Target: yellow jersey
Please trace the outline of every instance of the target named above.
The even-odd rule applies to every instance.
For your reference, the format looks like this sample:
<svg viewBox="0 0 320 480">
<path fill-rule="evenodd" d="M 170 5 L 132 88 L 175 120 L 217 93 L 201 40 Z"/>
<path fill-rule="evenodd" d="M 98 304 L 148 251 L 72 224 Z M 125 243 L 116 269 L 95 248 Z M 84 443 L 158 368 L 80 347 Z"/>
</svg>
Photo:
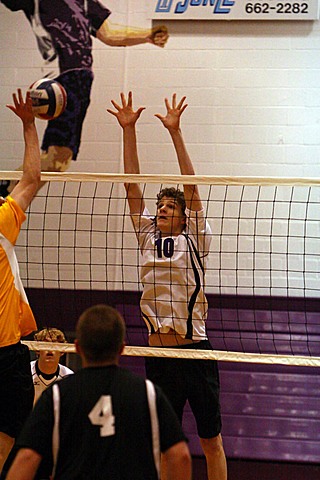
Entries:
<svg viewBox="0 0 320 480">
<path fill-rule="evenodd" d="M 8 196 L 5 201 L 0 207 L 0 348 L 6 346 L 14 344 L 20 341 L 21 336 L 25 336 L 36 330 L 37 326 L 22 284 L 19 273 L 19 268 L 14 248 L 22 224 L 26 217 L 25 214 L 12 197 Z"/>
</svg>

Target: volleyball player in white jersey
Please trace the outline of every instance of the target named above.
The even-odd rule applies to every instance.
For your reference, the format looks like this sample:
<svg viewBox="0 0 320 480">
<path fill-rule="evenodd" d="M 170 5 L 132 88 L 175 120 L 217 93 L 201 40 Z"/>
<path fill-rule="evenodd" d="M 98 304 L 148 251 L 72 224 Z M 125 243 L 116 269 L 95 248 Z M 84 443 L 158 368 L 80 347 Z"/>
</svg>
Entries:
<svg viewBox="0 0 320 480">
<path fill-rule="evenodd" d="M 38 359 L 31 362 L 31 370 L 35 393 L 34 400 L 34 405 L 45 389 L 46 390 L 53 383 L 69 375 L 74 373 L 71 369 L 59 363 L 62 353 L 58 351 L 52 351 L 48 345 L 48 350 L 41 350 L 38 354 Z M 34 337 L 35 341 L 48 342 L 66 343 L 66 339 L 64 334 L 61 330 L 54 328 L 45 328 L 35 334 Z"/>
<path fill-rule="evenodd" d="M 173 347 L 197 349 L 212 349 L 206 331 L 207 302 L 203 290 L 206 259 L 209 251 L 210 235 L 210 228 L 206 220 L 197 185 L 184 185 L 184 192 L 174 188 L 162 189 L 157 197 L 157 207 L 156 216 L 151 216 L 146 208 L 141 189 L 138 184 L 125 184 L 131 216 L 142 256 L 141 279 L 143 290 L 141 301 L 141 311 L 149 332 L 149 345 L 157 347 Z M 219 397 L 219 376 L 217 363 L 213 361 L 191 360 L 149 357 L 145 359 L 147 377 L 162 387 L 182 422 L 183 409 L 188 400 L 196 420 L 199 437 L 207 462 L 208 480 L 225 480 L 227 476 L 226 462 L 221 435 L 221 423 Z M 121 105 L 112 100 L 115 110 L 107 110 L 115 116 L 123 130 L 124 162 L 124 172 L 130 174 L 140 174 L 135 125 L 144 108 L 133 111 L 132 95 L 130 91 L 127 98 L 121 93 Z M 187 106 L 184 96 L 178 103 L 174 93 L 171 103 L 165 98 L 166 115 L 155 114 L 168 131 L 173 143 L 182 175 L 194 175 L 194 169 L 185 145 L 180 127 L 180 118 Z M 166 479 L 166 466 L 164 462 L 162 470 L 162 479 Z"/>
</svg>

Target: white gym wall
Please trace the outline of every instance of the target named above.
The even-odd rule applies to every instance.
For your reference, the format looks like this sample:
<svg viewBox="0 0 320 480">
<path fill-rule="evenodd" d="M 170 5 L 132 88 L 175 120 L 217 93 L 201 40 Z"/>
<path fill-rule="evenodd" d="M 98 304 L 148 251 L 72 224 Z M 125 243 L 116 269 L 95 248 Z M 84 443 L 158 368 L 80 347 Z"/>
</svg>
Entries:
<svg viewBox="0 0 320 480">
<path fill-rule="evenodd" d="M 133 89 L 135 106 L 143 105 L 148 107 L 140 119 L 138 133 L 142 171 L 146 173 L 178 173 L 169 137 L 153 114 L 164 111 L 163 98 L 175 92 L 179 95 L 186 95 L 189 106 L 183 117 L 182 125 L 186 141 L 198 174 L 226 175 L 297 176 L 311 177 L 320 176 L 320 21 L 190 21 L 167 21 L 170 32 L 170 38 L 164 50 L 146 44 L 130 48 L 111 48 L 93 39 L 95 81 L 92 90 L 92 101 L 85 121 L 79 158 L 72 166 L 72 171 L 121 172 L 121 132 L 114 118 L 105 112 L 112 98 L 118 98 L 119 91 Z M 21 163 L 23 146 L 20 122 L 3 106 L 11 100 L 11 93 L 19 87 L 26 89 L 31 83 L 50 71 L 57 71 L 57 64 L 44 66 L 30 25 L 22 12 L 11 12 L 0 3 L 0 59 L 1 71 L 0 107 L 1 137 L 0 170 L 13 170 Z M 102 0 L 112 11 L 111 22 L 148 27 L 152 23 L 147 17 L 148 0 Z M 46 122 L 37 119 L 39 133 L 43 131 Z"/>
</svg>

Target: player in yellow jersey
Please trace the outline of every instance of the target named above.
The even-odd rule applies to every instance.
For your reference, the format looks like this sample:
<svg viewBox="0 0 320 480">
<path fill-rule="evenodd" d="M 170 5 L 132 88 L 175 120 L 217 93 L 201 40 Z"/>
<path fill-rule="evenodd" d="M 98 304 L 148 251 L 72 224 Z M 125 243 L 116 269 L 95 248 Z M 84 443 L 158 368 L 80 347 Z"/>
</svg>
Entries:
<svg viewBox="0 0 320 480">
<path fill-rule="evenodd" d="M 25 212 L 39 187 L 41 174 L 40 167 L 40 149 L 31 100 L 28 93 L 24 101 L 20 88 L 17 93 L 13 95 L 13 105 L 6 106 L 22 120 L 25 147 L 22 177 L 7 198 L 0 201 L 0 386 L 0 473 L 11 449 L 17 434 L 32 408 L 34 392 L 30 368 L 30 358 L 28 348 L 20 343 L 20 338 L 37 329 L 36 323 L 27 299 L 19 274 L 18 262 L 14 250 L 14 246 L 20 231 L 21 225 L 26 218 Z"/>
</svg>

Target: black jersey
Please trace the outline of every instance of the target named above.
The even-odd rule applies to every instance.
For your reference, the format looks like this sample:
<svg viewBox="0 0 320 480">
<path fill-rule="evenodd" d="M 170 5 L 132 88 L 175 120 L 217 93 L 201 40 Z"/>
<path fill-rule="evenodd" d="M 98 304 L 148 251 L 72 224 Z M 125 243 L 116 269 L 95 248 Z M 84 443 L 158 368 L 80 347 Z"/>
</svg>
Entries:
<svg viewBox="0 0 320 480">
<path fill-rule="evenodd" d="M 151 425 L 145 380 L 115 365 L 106 367 L 95 367 L 85 368 L 59 382 L 60 398 L 60 442 L 55 479 L 64 480 L 82 479 L 91 480 L 157 480 L 157 473 L 153 455 Z M 38 401 L 17 442 L 18 447 L 32 448 L 46 458 L 52 454 L 52 433 L 54 420 L 53 411 L 52 387 L 48 388 Z M 162 453 L 175 444 L 185 439 L 179 423 L 169 403 L 160 389 L 156 387 L 156 401 L 160 434 L 160 448 Z"/>
</svg>

